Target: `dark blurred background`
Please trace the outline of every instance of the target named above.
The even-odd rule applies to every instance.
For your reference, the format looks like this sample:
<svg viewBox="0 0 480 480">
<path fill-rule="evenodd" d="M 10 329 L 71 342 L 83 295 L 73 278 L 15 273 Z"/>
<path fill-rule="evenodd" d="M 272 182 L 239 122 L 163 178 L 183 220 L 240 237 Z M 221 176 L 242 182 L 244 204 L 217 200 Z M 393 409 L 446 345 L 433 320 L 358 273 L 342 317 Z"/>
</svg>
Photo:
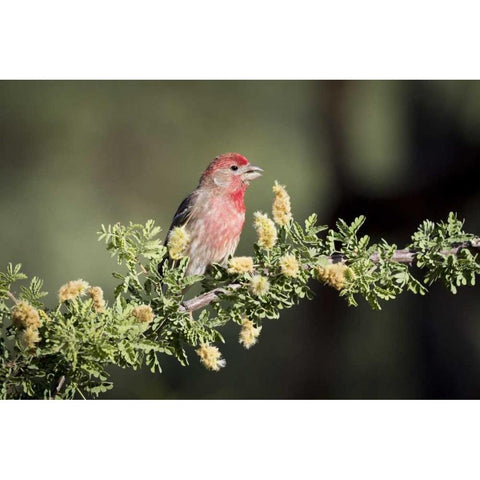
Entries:
<svg viewBox="0 0 480 480">
<path fill-rule="evenodd" d="M 111 292 L 115 283 L 110 274 L 117 266 L 95 239 L 100 224 L 156 219 L 165 229 L 181 199 L 195 187 L 201 172 L 218 153 L 239 151 L 265 170 L 264 176 L 252 184 L 247 195 L 247 221 L 237 254 L 249 254 L 255 237 L 251 224 L 253 210 L 270 210 L 272 185 L 275 179 L 288 186 L 296 218 L 300 220 L 317 211 L 321 223 L 332 224 L 339 217 L 349 220 L 359 214 L 367 215 L 365 230 L 376 240 L 383 238 L 403 246 L 422 219 L 443 220 L 452 209 L 467 220 L 467 231 L 480 233 L 480 196 L 477 185 L 480 172 L 480 82 L 444 81 L 28 81 L 4 81 L 0 83 L 0 265 L 3 270 L 7 262 L 23 262 L 25 273 L 42 276 L 52 305 L 58 287 L 67 280 L 82 278 Z M 350 309 L 334 290 L 314 285 L 316 299 L 284 312 L 280 320 L 265 322 L 259 344 L 247 352 L 238 343 L 236 326 L 225 329 L 226 345 L 220 346 L 228 366 L 217 374 L 201 368 L 194 353 L 190 352 L 191 367 L 182 369 L 172 358 L 163 359 L 164 374 L 111 370 L 116 386 L 105 398 L 334 398 L 480 398 L 480 300 L 477 287 L 462 288 L 456 296 L 435 285 L 426 298 L 405 294 L 375 313 L 365 304 Z"/>
</svg>

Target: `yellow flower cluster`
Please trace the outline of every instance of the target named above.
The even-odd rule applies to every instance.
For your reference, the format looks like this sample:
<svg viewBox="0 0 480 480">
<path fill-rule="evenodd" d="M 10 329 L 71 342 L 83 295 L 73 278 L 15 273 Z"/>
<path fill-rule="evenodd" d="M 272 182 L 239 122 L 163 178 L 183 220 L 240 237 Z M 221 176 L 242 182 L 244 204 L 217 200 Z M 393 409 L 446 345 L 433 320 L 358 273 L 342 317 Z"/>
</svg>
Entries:
<svg viewBox="0 0 480 480">
<path fill-rule="evenodd" d="M 286 254 L 280 258 L 279 262 L 281 269 L 282 274 L 288 277 L 297 277 L 299 270 L 299 262 L 293 254 Z"/>
<path fill-rule="evenodd" d="M 229 267 L 228 269 L 228 273 L 237 273 L 241 274 L 244 273 L 253 272 L 254 268 L 253 259 L 252 257 L 232 257 L 228 263 Z"/>
<path fill-rule="evenodd" d="M 255 327 L 253 321 L 244 318 L 242 321 L 242 327 L 239 336 L 239 343 L 243 345 L 247 349 L 248 349 L 257 343 L 262 327 Z"/>
<path fill-rule="evenodd" d="M 274 223 L 267 215 L 260 212 L 254 212 L 254 225 L 257 232 L 258 238 L 258 245 L 266 249 L 270 249 L 276 244 L 277 238 L 277 231 Z"/>
<path fill-rule="evenodd" d="M 172 231 L 169 236 L 168 243 L 168 247 L 170 258 L 174 260 L 179 260 L 185 256 L 186 251 L 191 239 L 189 234 L 186 230 L 184 226 L 180 227 L 175 227 Z"/>
<path fill-rule="evenodd" d="M 269 290 L 270 286 L 270 284 L 267 278 L 263 276 L 259 275 L 254 275 L 251 280 L 250 283 L 250 290 L 254 295 L 261 296 L 265 295 Z"/>
<path fill-rule="evenodd" d="M 33 328 L 38 329 L 42 324 L 42 320 L 40 319 L 39 312 L 31 305 L 25 301 L 19 301 L 15 306 L 12 312 L 12 320 L 17 328 Z"/>
<path fill-rule="evenodd" d="M 89 287 L 89 283 L 80 279 L 75 281 L 71 281 L 63 285 L 59 290 L 58 295 L 60 303 L 77 298 L 78 296 L 82 296 Z"/>
<path fill-rule="evenodd" d="M 38 329 L 33 327 L 28 327 L 20 333 L 20 340 L 25 349 L 29 349 L 33 348 L 37 342 L 38 343 L 41 339 Z"/>
<path fill-rule="evenodd" d="M 324 281 L 328 285 L 338 290 L 340 290 L 346 286 L 348 282 L 354 279 L 355 277 L 354 273 L 351 268 L 342 263 L 337 263 L 333 264 L 330 264 L 324 267 L 320 266 L 318 267 L 317 271 L 319 279 Z"/>
<path fill-rule="evenodd" d="M 103 312 L 105 308 L 105 303 L 103 291 L 100 287 L 96 286 L 89 288 L 88 293 L 93 302 L 93 306 L 96 312 Z"/>
<path fill-rule="evenodd" d="M 281 226 L 286 226 L 290 222 L 292 218 L 290 197 L 287 192 L 284 186 L 280 185 L 276 180 L 273 190 L 275 196 L 272 209 L 273 218 L 276 223 Z"/>
<path fill-rule="evenodd" d="M 41 327 L 42 323 L 39 313 L 34 307 L 27 302 L 23 301 L 19 301 L 15 306 L 12 312 L 12 321 L 17 328 L 22 329 L 18 333 L 22 344 L 24 348 L 31 349 L 41 340 L 38 329 Z"/>
<path fill-rule="evenodd" d="M 141 305 L 136 307 L 135 307 L 132 312 L 133 316 L 141 323 L 145 323 L 147 324 L 152 322 L 154 318 L 154 314 L 152 309 L 151 306 L 147 305 Z"/>
<path fill-rule="evenodd" d="M 196 351 L 203 365 L 208 369 L 214 371 L 218 371 L 226 365 L 226 360 L 221 358 L 221 353 L 218 348 L 208 344 L 203 344 Z"/>
</svg>

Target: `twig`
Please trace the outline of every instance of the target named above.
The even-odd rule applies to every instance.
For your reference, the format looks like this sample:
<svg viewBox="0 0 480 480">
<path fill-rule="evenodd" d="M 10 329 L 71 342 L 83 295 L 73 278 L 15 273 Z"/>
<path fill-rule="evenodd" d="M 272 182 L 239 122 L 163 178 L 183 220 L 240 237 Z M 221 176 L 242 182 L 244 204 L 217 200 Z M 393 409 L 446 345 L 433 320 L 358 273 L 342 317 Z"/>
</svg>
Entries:
<svg viewBox="0 0 480 480">
<path fill-rule="evenodd" d="M 16 297 L 9 291 L 7 291 L 7 294 L 12 301 L 16 304 L 18 304 L 18 301 Z"/>
<path fill-rule="evenodd" d="M 66 379 L 65 375 L 62 375 L 59 380 L 58 384 L 52 396 L 52 399 L 54 399 L 60 392 L 64 384 Z"/>
<path fill-rule="evenodd" d="M 218 301 L 221 295 L 228 295 L 242 286 L 239 284 L 231 284 L 221 288 L 217 288 L 186 301 L 181 305 L 180 310 L 186 312 L 192 312 L 202 308 L 213 302 Z M 470 241 L 461 243 L 456 245 L 450 249 L 441 252 L 442 255 L 457 255 L 461 250 L 466 248 L 480 251 L 480 238 L 476 238 Z M 412 264 L 415 260 L 416 256 L 416 252 L 408 249 L 396 250 L 391 259 L 392 262 Z M 329 263 L 344 263 L 346 260 L 344 256 L 338 254 L 328 257 Z M 380 262 L 380 256 L 377 252 L 370 256 L 370 260 L 374 263 Z M 305 268 L 312 268 L 306 264 Z"/>
</svg>

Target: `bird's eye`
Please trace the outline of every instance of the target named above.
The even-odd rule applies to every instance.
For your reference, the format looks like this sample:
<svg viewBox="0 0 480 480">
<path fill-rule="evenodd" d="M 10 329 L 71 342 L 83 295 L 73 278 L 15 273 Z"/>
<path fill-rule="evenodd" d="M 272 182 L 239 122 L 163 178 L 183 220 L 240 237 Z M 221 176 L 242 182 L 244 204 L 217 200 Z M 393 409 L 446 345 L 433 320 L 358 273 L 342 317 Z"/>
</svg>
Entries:
<svg viewBox="0 0 480 480">
<path fill-rule="evenodd" d="M 229 168 L 231 168 L 231 170 L 236 171 L 238 170 L 238 166 L 237 165 L 233 165 Z"/>
</svg>

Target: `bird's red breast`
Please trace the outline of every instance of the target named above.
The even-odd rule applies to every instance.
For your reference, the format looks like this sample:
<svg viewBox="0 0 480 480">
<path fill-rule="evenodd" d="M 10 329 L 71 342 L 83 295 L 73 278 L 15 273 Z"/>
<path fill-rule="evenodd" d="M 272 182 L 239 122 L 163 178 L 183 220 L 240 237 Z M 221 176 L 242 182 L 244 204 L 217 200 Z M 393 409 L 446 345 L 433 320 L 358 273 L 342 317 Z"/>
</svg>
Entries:
<svg viewBox="0 0 480 480">
<path fill-rule="evenodd" d="M 210 263 L 224 263 L 230 255 L 234 253 L 239 242 L 245 219 L 245 208 L 242 194 L 235 197 L 227 196 L 217 196 L 213 195 L 204 201 L 199 202 L 201 206 L 193 214 L 186 227 L 191 239 L 190 245 L 186 254 L 191 258 L 187 270 L 187 274 L 201 274 Z"/>
</svg>

